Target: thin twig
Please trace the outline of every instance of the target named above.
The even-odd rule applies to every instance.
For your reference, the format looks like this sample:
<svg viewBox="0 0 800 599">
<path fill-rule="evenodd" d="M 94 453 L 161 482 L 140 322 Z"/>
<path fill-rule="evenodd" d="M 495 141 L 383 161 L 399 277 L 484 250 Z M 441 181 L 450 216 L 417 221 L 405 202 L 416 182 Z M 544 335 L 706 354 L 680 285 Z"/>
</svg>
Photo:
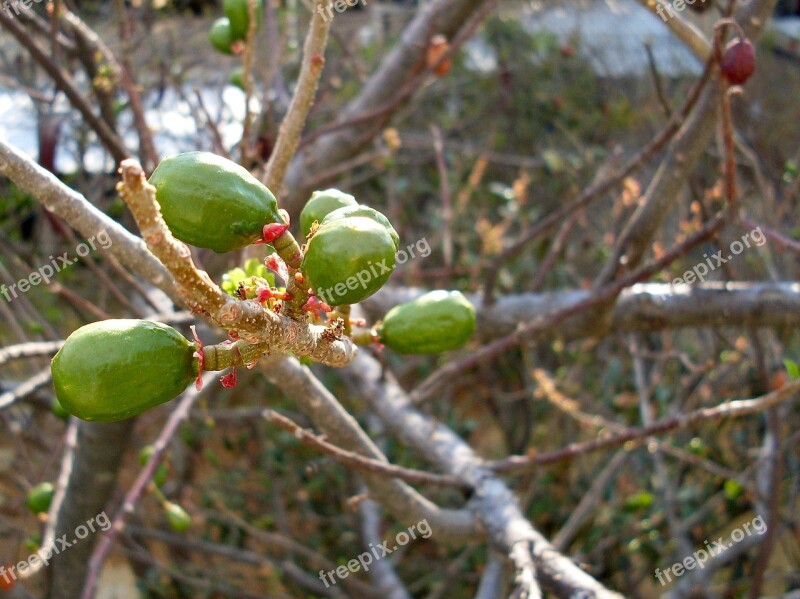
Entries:
<svg viewBox="0 0 800 599">
<path fill-rule="evenodd" d="M 325 62 L 324 56 L 331 21 L 323 19 L 316 7 L 324 8 L 327 4 L 327 0 L 316 0 L 309 30 L 305 40 L 302 63 L 295 91 L 287 113 L 280 126 L 278 137 L 267 165 L 263 180 L 266 185 L 276 196 L 280 194 L 287 169 L 298 147 L 301 134 L 314 99 Z"/>
<path fill-rule="evenodd" d="M 27 50 L 30 55 L 48 74 L 60 90 L 64 92 L 72 104 L 81 114 L 89 127 L 95 131 L 103 144 L 118 163 L 123 160 L 130 154 L 117 134 L 109 127 L 107 123 L 95 114 L 86 98 L 80 92 L 77 86 L 69 74 L 58 66 L 51 58 L 49 52 L 41 47 L 37 42 L 30 37 L 24 27 L 4 11 L 0 9 L 0 24 L 8 30 Z"/>
<path fill-rule="evenodd" d="M 52 377 L 49 365 L 48 366 L 10 391 L 0 394 L 0 410 L 6 409 L 18 401 L 34 393 L 38 390 L 50 383 Z"/>
<path fill-rule="evenodd" d="M 471 353 L 464 358 L 449 363 L 439 369 L 422 381 L 411 394 L 412 401 L 418 403 L 431 396 L 444 382 L 469 369 L 522 343 L 527 342 L 568 318 L 592 309 L 609 304 L 625 289 L 661 271 L 668 265 L 717 232 L 725 222 L 725 213 L 720 213 L 703 226 L 703 228 L 666 252 L 658 259 L 644 265 L 635 271 L 598 289 L 591 295 L 583 300 L 540 317 L 530 322 L 521 324 L 511 333 Z"/>
<path fill-rule="evenodd" d="M 363 456 L 341 448 L 306 430 L 290 419 L 272 410 L 265 410 L 262 415 L 267 421 L 292 434 L 297 440 L 326 454 L 343 463 L 359 469 L 400 479 L 413 484 L 429 484 L 470 488 L 456 477 L 449 475 L 441 475 L 399 466 Z"/>
<path fill-rule="evenodd" d="M 686 428 L 699 422 L 741 417 L 758 413 L 792 398 L 800 391 L 800 381 L 794 381 L 775 391 L 761 397 L 753 399 L 728 401 L 711 408 L 704 408 L 660 420 L 647 427 L 629 429 L 624 433 L 611 435 L 590 441 L 573 443 L 557 451 L 523 456 L 512 456 L 489 463 L 488 467 L 497 472 L 505 474 L 522 473 L 538 467 L 572 459 L 580 455 L 631 443 L 642 444 L 648 437 Z"/>
<path fill-rule="evenodd" d="M 484 284 L 484 303 L 492 304 L 494 288 L 501 264 L 517 254 L 541 234 L 560 223 L 569 215 L 582 208 L 609 191 L 658 153 L 680 130 L 686 118 L 696 104 L 711 72 L 711 62 L 709 59 L 703 74 L 690 90 L 686 101 L 659 133 L 614 173 L 584 189 L 576 198 L 537 222 L 512 240 L 494 260 L 493 265 L 487 271 Z"/>
</svg>

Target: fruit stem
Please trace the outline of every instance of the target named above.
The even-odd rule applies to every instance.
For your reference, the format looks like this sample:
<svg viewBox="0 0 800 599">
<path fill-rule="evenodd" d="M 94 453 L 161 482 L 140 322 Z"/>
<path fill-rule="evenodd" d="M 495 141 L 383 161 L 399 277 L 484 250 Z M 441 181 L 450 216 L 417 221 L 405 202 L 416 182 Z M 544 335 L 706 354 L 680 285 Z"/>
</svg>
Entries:
<svg viewBox="0 0 800 599">
<path fill-rule="evenodd" d="M 341 317 L 344 322 L 344 334 L 349 336 L 352 332 L 352 325 L 350 317 L 351 309 L 351 305 L 341 305 L 336 307 L 336 314 Z"/>
<path fill-rule="evenodd" d="M 290 231 L 286 230 L 271 243 L 276 252 L 288 267 L 289 275 L 286 290 L 293 298 L 284 304 L 283 314 L 295 320 L 306 321 L 307 315 L 302 308 L 309 299 L 308 290 L 303 286 L 299 285 L 295 277 L 303 261 L 304 255 L 301 247 Z"/>
<path fill-rule="evenodd" d="M 379 338 L 374 329 L 357 329 L 352 332 L 351 337 L 355 344 L 361 346 L 367 346 L 379 344 Z"/>
<path fill-rule="evenodd" d="M 297 241 L 288 229 L 272 242 L 274 249 L 290 269 L 295 271 L 299 269 L 303 259 L 303 253 L 301 248 Z"/>
<path fill-rule="evenodd" d="M 268 351 L 269 344 L 265 343 L 253 344 L 242 340 L 234 342 L 225 342 L 214 345 L 208 345 L 203 348 L 204 360 L 203 369 L 206 371 L 221 371 L 233 366 L 248 365 L 256 361 Z"/>
</svg>

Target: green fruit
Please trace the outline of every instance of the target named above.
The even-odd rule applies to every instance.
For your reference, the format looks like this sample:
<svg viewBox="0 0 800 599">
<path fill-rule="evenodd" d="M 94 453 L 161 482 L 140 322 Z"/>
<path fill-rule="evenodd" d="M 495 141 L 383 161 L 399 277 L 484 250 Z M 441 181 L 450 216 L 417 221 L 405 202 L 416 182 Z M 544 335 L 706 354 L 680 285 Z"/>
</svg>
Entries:
<svg viewBox="0 0 800 599">
<path fill-rule="evenodd" d="M 385 227 L 368 218 L 362 216 L 334 221 L 320 226 L 309 241 L 303 263 L 301 268 L 318 298 L 332 306 L 358 303 L 378 291 L 390 277 L 396 261 L 396 247 Z"/>
<path fill-rule="evenodd" d="M 358 204 L 353 196 L 336 189 L 330 189 L 322 191 L 315 191 L 304 207 L 300 215 L 300 225 L 303 236 L 307 236 L 311 229 L 313 222 L 317 221 L 321 224 L 326 215 L 340 208 L 350 206 L 357 206 Z"/>
<path fill-rule="evenodd" d="M 43 482 L 33 487 L 28 493 L 26 501 L 28 507 L 33 514 L 45 513 L 49 510 L 55 491 L 53 484 L 49 482 Z"/>
<path fill-rule="evenodd" d="M 436 354 L 459 348 L 465 345 L 475 330 L 476 320 L 475 308 L 459 291 L 436 290 L 429 293 L 413 301 L 396 306 L 388 312 L 378 330 L 380 340 L 388 347 L 402 354 Z"/>
<path fill-rule="evenodd" d="M 244 91 L 245 91 L 245 88 L 243 76 L 243 69 L 240 67 L 236 67 L 231 73 L 229 77 L 229 83 L 234 86 Z"/>
<path fill-rule="evenodd" d="M 228 55 L 232 54 L 231 46 L 234 40 L 231 34 L 231 26 L 228 18 L 223 17 L 214 21 L 209 31 L 209 40 L 213 47 L 220 52 Z"/>
<path fill-rule="evenodd" d="M 66 411 L 60 403 L 57 398 L 54 398 L 52 403 L 50 407 L 53 414 L 57 417 L 65 421 L 69 419 L 70 414 Z"/>
<path fill-rule="evenodd" d="M 249 28 L 249 21 L 248 0 L 224 0 L 223 5 L 224 12 L 230 22 L 231 37 L 235 40 L 245 39 Z M 256 16 L 257 26 L 263 21 L 263 0 L 255 0 L 256 8 Z"/>
<path fill-rule="evenodd" d="M 197 347 L 170 326 L 147 321 L 122 319 L 95 322 L 80 328 L 70 335 L 52 361 L 51 368 L 56 395 L 64 409 L 76 417 L 90 421 L 116 421 L 131 417 L 177 397 L 198 374 L 197 360 L 192 356 Z"/>
<path fill-rule="evenodd" d="M 158 465 L 153 476 L 153 481 L 157 487 L 162 487 L 166 480 L 168 473 L 168 467 L 163 463 Z M 140 465 L 145 466 L 150 460 L 155 452 L 155 445 L 147 445 L 140 450 L 139 459 Z"/>
<path fill-rule="evenodd" d="M 171 529 L 176 532 L 182 533 L 187 531 L 191 525 L 191 516 L 179 505 L 173 502 L 165 502 L 164 507 L 168 523 Z"/>
<path fill-rule="evenodd" d="M 150 177 L 150 182 L 157 190 L 156 196 L 166 223 L 175 237 L 186 243 L 199 247 L 208 248 L 220 253 L 243 248 L 262 238 L 262 228 L 269 223 L 283 223 L 274 195 L 245 169 L 234 162 L 213 154 L 204 152 L 188 152 L 164 158 Z"/>
<path fill-rule="evenodd" d="M 371 219 L 385 227 L 395 243 L 395 248 L 398 249 L 400 242 L 398 235 L 388 218 L 378 211 L 366 205 L 358 205 L 354 206 L 347 206 L 334 210 L 326 215 L 321 222 L 321 224 L 352 217 L 365 217 Z"/>
</svg>

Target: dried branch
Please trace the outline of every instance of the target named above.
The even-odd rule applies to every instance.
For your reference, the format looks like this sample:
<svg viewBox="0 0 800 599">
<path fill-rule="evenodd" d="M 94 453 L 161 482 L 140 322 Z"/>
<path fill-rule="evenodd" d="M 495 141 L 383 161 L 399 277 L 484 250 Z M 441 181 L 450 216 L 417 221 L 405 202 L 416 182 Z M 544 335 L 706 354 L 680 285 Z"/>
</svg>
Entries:
<svg viewBox="0 0 800 599">
<path fill-rule="evenodd" d="M 666 156 L 652 180 L 644 196 L 647 200 L 637 208 L 619 236 L 611 258 L 594 283 L 596 287 L 604 285 L 622 273 L 629 272 L 638 266 L 651 246 L 652 241 L 670 210 L 680 196 L 680 191 L 712 138 L 718 121 L 720 71 L 715 68 L 712 77 L 714 85 L 707 87 L 700 98 L 697 108 L 691 115 L 673 141 Z M 753 0 L 737 12 L 736 20 L 750 37 L 758 35 L 771 12 L 776 0 Z"/>
<path fill-rule="evenodd" d="M 658 259 L 643 266 L 634 272 L 599 289 L 582 301 L 526 323 L 520 323 L 513 332 L 471 353 L 464 358 L 448 363 L 423 380 L 410 395 L 414 404 L 429 397 L 446 381 L 466 370 L 523 343 L 529 342 L 536 337 L 545 333 L 569 318 L 592 309 L 605 309 L 605 305 L 611 305 L 622 290 L 660 271 L 677 258 L 687 253 L 691 249 L 717 232 L 725 222 L 723 214 L 718 214 L 700 230 L 666 252 Z M 595 321 L 600 321 L 602 314 L 595 310 L 592 316 Z"/>
<path fill-rule="evenodd" d="M 62 462 L 58 486 L 63 488 L 63 495 L 56 494 L 50 513 L 56 520 L 52 538 L 45 537 L 43 546 L 52 545 L 59 538 L 73 539 L 76 527 L 94 518 L 106 509 L 108 500 L 112 495 L 124 453 L 135 419 L 114 423 L 77 423 L 77 434 L 73 447 L 66 453 Z M 49 591 L 48 597 L 55 599 L 74 599 L 80 595 L 84 580 L 87 562 L 99 535 L 94 534 L 54 557 L 49 567 L 45 569 Z"/>
<path fill-rule="evenodd" d="M 286 173 L 286 186 L 290 194 L 284 201 L 284 207 L 292 214 L 297 213 L 311 192 L 308 181 L 325 166 L 336 164 L 357 154 L 369 141 L 383 123 L 407 101 L 411 94 L 401 93 L 413 79 L 417 88 L 422 80 L 414 78 L 423 63 L 429 40 L 433 34 L 440 33 L 453 40 L 452 46 L 456 45 L 455 38 L 461 30 L 466 29 L 471 17 L 480 11 L 488 2 L 492 7 L 497 0 L 434 0 L 421 7 L 410 24 L 405 29 L 400 40 L 362 88 L 360 93 L 341 113 L 341 121 L 348 121 L 349 125 L 345 128 L 316 139 L 298 152 Z M 370 117 L 360 120 L 365 114 Z"/>
<path fill-rule="evenodd" d="M 708 80 L 711 72 L 711 62 L 708 61 L 703 73 L 690 90 L 684 103 L 672 116 L 665 126 L 650 141 L 623 164 L 619 169 L 584 189 L 577 197 L 534 224 L 521 233 L 504 248 L 493 261 L 493 266 L 486 271 L 483 296 L 485 304 L 491 303 L 500 265 L 520 252 L 526 246 L 549 229 L 561 223 L 572 214 L 579 211 L 617 186 L 627 177 L 645 164 L 661 151 L 680 130 L 685 120 L 695 107 Z"/>
<path fill-rule="evenodd" d="M 50 355 L 54 355 L 60 348 L 63 343 L 60 341 L 45 341 L 41 342 L 29 342 L 0 348 L 0 366 L 14 360 Z"/>
<path fill-rule="evenodd" d="M 379 460 L 365 457 L 356 453 L 342 449 L 309 431 L 304 429 L 287 417 L 272 410 L 265 410 L 262 415 L 266 420 L 281 429 L 292 434 L 299 441 L 332 457 L 338 461 L 362 470 L 404 480 L 413 484 L 429 484 L 469 488 L 462 481 L 452 476 L 434 474 L 429 472 L 402 467 Z"/>
<path fill-rule="evenodd" d="M 661 7 L 661 14 L 668 15 L 664 21 L 666 26 L 671 30 L 676 37 L 680 40 L 702 61 L 708 60 L 712 53 L 712 47 L 711 43 L 705 36 L 701 30 L 693 24 L 684 19 L 680 14 L 673 10 L 672 6 L 664 0 L 636 0 L 639 4 L 656 14 L 659 14 L 656 8 Z"/>
<path fill-rule="evenodd" d="M 0 173 L 12 180 L 21 190 L 37 199 L 45 208 L 61 217 L 71 226 L 87 238 L 95 236 L 103 230 L 107 233 L 111 241 L 109 249 L 126 268 L 158 287 L 175 299 L 179 297 L 170 274 L 156 258 L 148 252 L 145 243 L 139 238 L 133 235 L 118 223 L 100 211 L 83 196 L 67 186 L 51 173 L 37 164 L 29 157 L 17 149 L 0 140 Z"/>
<path fill-rule="evenodd" d="M 52 378 L 49 366 L 48 366 L 11 390 L 0 394 L 0 410 L 6 409 L 18 401 L 34 393 L 43 387 L 49 384 Z"/>
<path fill-rule="evenodd" d="M 30 55 L 47 73 L 51 77 L 58 88 L 63 91 L 73 105 L 81 114 L 89 127 L 95 131 L 101 141 L 118 163 L 130 155 L 123 142 L 115 132 L 110 128 L 106 122 L 94 113 L 87 99 L 81 94 L 71 76 L 52 60 L 50 53 L 33 40 L 23 26 L 5 11 L 0 10 L 0 24 L 14 36 L 26 49 Z"/>
<path fill-rule="evenodd" d="M 266 376 L 275 385 L 293 398 L 297 405 L 314 423 L 315 427 L 337 446 L 373 459 L 388 463 L 387 459 L 354 418 L 319 381 L 308 368 L 301 365 L 294 359 L 273 359 L 260 362 Z M 362 475 L 369 488 L 370 497 L 401 522 L 408 526 L 426 519 L 434 531 L 436 542 L 457 545 L 478 541 L 484 534 L 472 513 L 465 509 L 442 509 L 402 481 L 366 472 Z"/>
<path fill-rule="evenodd" d="M 474 488 L 470 506 L 481 522 L 492 544 L 511 558 L 515 568 L 516 597 L 538 597 L 540 592 L 533 577 L 560 597 L 584 596 L 609 599 L 620 595 L 607 590 L 570 560 L 557 552 L 523 515 L 514 496 L 505 484 L 496 478 L 469 446 L 449 428 L 413 408 L 409 397 L 390 374 L 384 372 L 379 363 L 365 352 L 361 352 L 347 371 L 347 380 L 361 399 L 379 416 L 386 427 L 401 441 L 431 461 L 444 471 L 456 476 Z M 434 526 L 434 537 L 439 533 Z"/>
<path fill-rule="evenodd" d="M 295 90 L 286 115 L 281 123 L 278 136 L 264 176 L 264 183 L 276 196 L 280 195 L 287 169 L 296 152 L 309 111 L 312 106 L 325 62 L 324 56 L 328 37 L 328 33 L 332 20 L 323 19 L 320 11 L 316 10 L 317 6 L 323 10 L 328 5 L 328 0 L 316 0 L 308 33 L 305 40 L 301 68 Z"/>
<path fill-rule="evenodd" d="M 381 559 L 372 564 L 369 573 L 370 579 L 377 590 L 377 595 L 383 599 L 412 599 L 410 595 L 397 574 L 392 559 Z M 362 547 L 370 547 L 380 545 L 382 541 L 381 534 L 381 508 L 377 503 L 368 498 L 359 502 L 358 509 L 361 521 Z M 362 492 L 367 491 L 366 487 L 362 486 Z"/>
<path fill-rule="evenodd" d="M 494 471 L 506 474 L 524 472 L 541 466 L 572 459 L 580 455 L 600 450 L 621 446 L 633 442 L 640 444 L 648 437 L 667 433 L 706 421 L 741 417 L 758 413 L 791 399 L 800 391 L 800 381 L 794 381 L 779 389 L 756 399 L 736 400 L 728 401 L 711 408 L 703 408 L 657 421 L 649 426 L 629 429 L 625 432 L 612 434 L 600 439 L 584 442 L 576 442 L 556 451 L 523 456 L 512 456 L 490 463 L 489 467 Z"/>
</svg>

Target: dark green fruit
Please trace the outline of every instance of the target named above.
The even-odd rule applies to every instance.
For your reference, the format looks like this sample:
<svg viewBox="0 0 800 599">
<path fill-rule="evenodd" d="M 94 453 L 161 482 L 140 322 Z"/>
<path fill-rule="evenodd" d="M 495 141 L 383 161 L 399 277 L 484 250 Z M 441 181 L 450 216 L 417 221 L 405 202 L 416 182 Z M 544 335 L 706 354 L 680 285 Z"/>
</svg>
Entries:
<svg viewBox="0 0 800 599">
<path fill-rule="evenodd" d="M 26 501 L 28 507 L 33 514 L 45 513 L 49 510 L 55 491 L 53 484 L 49 482 L 43 482 L 33 487 L 28 493 Z"/>
<path fill-rule="evenodd" d="M 332 306 L 358 303 L 378 291 L 390 277 L 396 261 L 396 247 L 385 227 L 368 218 L 362 216 L 334 221 L 320 226 L 308 243 L 304 260 L 301 268 L 318 298 Z"/>
<path fill-rule="evenodd" d="M 197 360 L 193 356 L 196 346 L 171 327 L 160 323 L 138 320 L 121 319 L 101 321 L 84 326 L 72 333 L 52 361 L 51 368 L 56 395 L 63 408 L 76 417 L 90 421 L 116 421 L 134 416 L 177 397 L 198 374 Z"/>
<path fill-rule="evenodd" d="M 263 226 L 269 223 L 283 223 L 278 211 L 277 202 L 273 194 L 244 168 L 225 158 L 207 152 L 187 152 L 163 159 L 150 178 L 150 183 L 157 189 L 157 197 L 164 219 L 174 236 L 184 242 L 199 247 L 208 248 L 220 253 L 243 248 L 262 238 Z"/>
<path fill-rule="evenodd" d="M 315 191 L 304 207 L 300 215 L 300 225 L 303 236 L 307 236 L 315 220 L 321 224 L 324 218 L 330 213 L 340 208 L 349 206 L 352 207 L 358 205 L 354 197 L 334 188 L 322 191 Z"/>
<path fill-rule="evenodd" d="M 320 222 L 322 224 L 346 218 L 357 217 L 357 216 L 369 218 L 385 227 L 395 243 L 395 248 L 398 249 L 400 241 L 397 233 L 387 217 L 378 211 L 366 205 L 356 205 L 354 206 L 347 206 L 334 210 L 326 215 Z"/>
<path fill-rule="evenodd" d="M 214 21 L 209 31 L 209 40 L 213 47 L 220 52 L 228 55 L 232 54 L 231 46 L 234 40 L 231 34 L 231 28 L 229 18 L 222 17 Z"/>
<path fill-rule="evenodd" d="M 378 330 L 380 341 L 390 348 L 402 354 L 436 354 L 460 348 L 466 344 L 475 330 L 476 316 L 474 306 L 458 291 L 437 290 L 429 293 L 413 301 L 396 306 L 387 313 L 382 324 Z"/>
<path fill-rule="evenodd" d="M 241 40 L 245 39 L 248 31 L 250 19 L 249 20 L 248 0 L 224 0 L 223 5 L 224 12 L 230 22 L 231 35 L 234 40 Z M 256 0 L 256 20 L 258 26 L 262 22 L 263 16 L 263 0 Z"/>
<path fill-rule="evenodd" d="M 182 533 L 187 531 L 191 525 L 191 516 L 178 504 L 171 502 L 166 502 L 164 507 L 168 523 L 171 529 L 176 532 Z"/>
</svg>

